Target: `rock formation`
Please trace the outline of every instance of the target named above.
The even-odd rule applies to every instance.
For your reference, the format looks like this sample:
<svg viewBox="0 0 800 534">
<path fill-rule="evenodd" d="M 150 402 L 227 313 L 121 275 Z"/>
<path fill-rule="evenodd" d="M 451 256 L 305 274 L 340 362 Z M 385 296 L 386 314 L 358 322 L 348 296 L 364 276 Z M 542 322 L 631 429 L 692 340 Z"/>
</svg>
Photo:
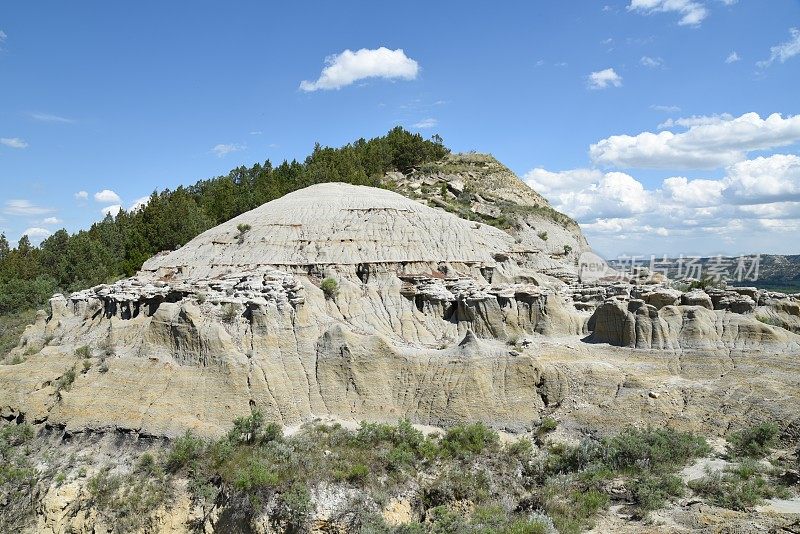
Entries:
<svg viewBox="0 0 800 534">
<path fill-rule="evenodd" d="M 646 272 L 618 273 L 604 266 L 590 278 L 581 268 L 590 250 L 576 223 L 557 212 L 493 158 L 467 153 L 407 174 L 389 173 L 384 182 L 394 191 L 326 182 L 292 193 L 203 233 L 178 250 L 164 252 L 148 260 L 135 277 L 65 295 L 55 295 L 8 358 L 22 363 L 0 366 L 0 417 L 43 425 L 54 441 L 64 436 L 113 456 L 123 450 L 110 436 L 123 433 L 128 444 L 174 437 L 188 431 L 211 438 L 227 432 L 233 419 L 258 408 L 270 420 L 293 426 L 314 419 L 393 421 L 404 417 L 415 423 L 440 426 L 479 421 L 510 432 L 531 431 L 545 416 L 558 418 L 565 432 L 604 432 L 628 426 L 666 426 L 713 435 L 755 421 L 778 420 L 790 434 L 798 431 L 797 399 L 800 394 L 800 301 L 797 296 L 755 289 L 684 286 Z M 96 531 L 105 527 L 93 509 L 87 488 L 72 482 L 48 489 L 37 510 L 39 532 Z M 224 524 L 199 512 L 183 489 L 173 508 L 155 511 L 159 531 L 182 531 L 188 522 Z M 129 450 L 119 464 L 134 458 Z"/>
<path fill-rule="evenodd" d="M 271 419 L 291 425 L 322 415 L 350 419 L 395 420 L 403 416 L 419 423 L 438 425 L 480 420 L 501 428 L 522 430 L 545 414 L 566 410 L 582 425 L 611 414 L 573 408 L 625 404 L 627 409 L 651 411 L 650 397 L 619 397 L 624 384 L 647 384 L 646 388 L 677 388 L 680 397 L 691 387 L 684 362 L 696 357 L 706 362 L 688 375 L 713 380 L 702 387 L 727 392 L 731 358 L 780 367 L 792 363 L 800 348 L 795 297 L 745 288 L 678 291 L 662 278 L 635 275 L 581 283 L 578 263 L 588 247 L 578 228 L 491 158 L 459 154 L 430 169 L 387 176 L 387 182 L 400 192 L 334 183 L 319 184 L 275 200 L 200 235 L 179 249 L 150 258 L 136 277 L 51 299 L 51 310 L 26 331 L 13 356 L 25 359 L 20 365 L 0 367 L 0 414 L 75 431 L 116 428 L 157 436 L 174 436 L 188 429 L 204 435 L 220 435 L 234 418 L 258 407 Z M 678 421 L 688 411 L 718 409 L 706 393 L 701 406 L 658 404 L 659 418 Z M 57 391 L 57 381 L 71 370 L 78 375 L 69 391 Z M 796 374 L 776 379 L 788 392 L 796 392 Z M 663 365 L 664 384 L 653 382 L 653 365 Z M 700 418 L 712 433 L 723 425 Z M 779 402 L 769 409 L 784 413 L 788 406 Z M 493 206 L 507 219 L 498 221 Z M 619 416 L 617 427 L 631 422 Z"/>
</svg>

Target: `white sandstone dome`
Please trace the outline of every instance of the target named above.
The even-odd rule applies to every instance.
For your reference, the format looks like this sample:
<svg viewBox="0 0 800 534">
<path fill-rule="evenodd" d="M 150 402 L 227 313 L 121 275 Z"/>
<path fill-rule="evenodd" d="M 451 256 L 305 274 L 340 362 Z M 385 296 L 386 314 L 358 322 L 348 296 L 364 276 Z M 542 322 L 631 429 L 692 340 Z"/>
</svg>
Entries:
<svg viewBox="0 0 800 534">
<path fill-rule="evenodd" d="M 144 263 L 143 272 L 177 268 L 184 273 L 199 276 L 213 275 L 234 267 L 238 270 L 270 266 L 332 265 L 349 265 L 369 263 L 448 262 L 494 264 L 496 254 L 510 252 L 514 246 L 514 238 L 494 227 L 462 219 L 452 214 L 432 208 L 388 190 L 340 183 L 324 183 L 311 186 L 276 199 L 201 234 L 176 251 L 157 255 Z M 248 230 L 240 232 L 240 224 L 249 226 Z"/>
</svg>

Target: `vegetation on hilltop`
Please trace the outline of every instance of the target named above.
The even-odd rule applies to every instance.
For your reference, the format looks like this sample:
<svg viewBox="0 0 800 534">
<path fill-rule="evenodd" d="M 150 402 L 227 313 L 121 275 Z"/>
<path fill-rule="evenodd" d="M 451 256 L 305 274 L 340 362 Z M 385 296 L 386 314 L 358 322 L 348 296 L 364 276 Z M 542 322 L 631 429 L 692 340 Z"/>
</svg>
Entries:
<svg viewBox="0 0 800 534">
<path fill-rule="evenodd" d="M 304 162 L 286 161 L 274 167 L 270 161 L 232 170 L 228 175 L 198 182 L 190 186 L 153 193 L 145 207 L 131 212 L 122 211 L 74 234 L 62 229 L 43 241 L 39 247 L 34 247 L 26 236 L 22 237 L 13 249 L 4 235 L 0 237 L 0 315 L 42 306 L 56 290 L 71 291 L 133 275 L 148 258 L 160 251 L 178 248 L 200 233 L 267 202 L 299 189 L 321 182 L 344 182 L 357 185 L 382 186 L 381 178 L 387 172 L 395 170 L 406 171 L 423 163 L 443 158 L 449 151 L 437 136 L 431 141 L 396 126 L 384 136 L 367 140 L 361 139 L 339 148 L 322 147 L 318 144 Z"/>
</svg>

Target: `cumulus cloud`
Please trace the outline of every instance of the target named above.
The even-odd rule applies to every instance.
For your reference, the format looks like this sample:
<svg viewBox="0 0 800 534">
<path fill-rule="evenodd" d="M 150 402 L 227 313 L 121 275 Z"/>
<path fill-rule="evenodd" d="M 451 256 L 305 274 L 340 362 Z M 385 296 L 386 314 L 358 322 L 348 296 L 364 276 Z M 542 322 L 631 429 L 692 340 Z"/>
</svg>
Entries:
<svg viewBox="0 0 800 534">
<path fill-rule="evenodd" d="M 13 199 L 6 202 L 3 212 L 8 215 L 25 216 L 35 216 L 47 214 L 53 211 L 51 208 L 47 208 L 36 205 L 25 199 Z"/>
<path fill-rule="evenodd" d="M 110 204 L 118 204 L 122 201 L 120 197 L 116 192 L 108 189 L 103 190 L 95 193 L 94 196 L 95 201 L 99 203 Z"/>
<path fill-rule="evenodd" d="M 559 194 L 567 192 L 581 189 L 599 181 L 603 175 L 601 171 L 594 169 L 576 169 L 564 171 L 554 172 L 541 168 L 535 168 L 523 175 L 523 180 L 532 188 L 541 194 L 546 196 Z"/>
<path fill-rule="evenodd" d="M 629 174 L 617 172 L 601 172 L 594 169 L 578 169 L 556 172 L 538 168 L 526 174 L 525 179 L 529 185 L 546 196 L 555 208 L 575 218 L 594 242 L 620 251 L 620 241 L 638 241 L 634 248 L 651 247 L 657 242 L 678 252 L 692 253 L 683 247 L 687 241 L 707 239 L 702 246 L 708 254 L 708 247 L 726 243 L 730 246 L 739 246 L 743 243 L 759 249 L 782 228 L 800 228 L 800 156 L 776 154 L 735 163 L 726 169 L 725 176 L 719 179 L 693 179 L 677 176 L 664 179 L 658 187 L 651 189 Z M 652 240 L 667 236 L 678 239 L 658 242 Z M 783 241 L 775 240 L 777 246 Z"/>
<path fill-rule="evenodd" d="M 19 149 L 23 149 L 29 146 L 27 142 L 20 138 L 16 137 L 12 138 L 0 138 L 0 144 L 4 145 L 11 148 Z"/>
<path fill-rule="evenodd" d="M 727 57 L 724 63 L 728 63 L 728 64 L 740 61 L 740 57 L 736 51 L 732 51 Z"/>
<path fill-rule="evenodd" d="M 686 132 L 677 133 L 662 131 L 658 133 L 644 132 L 634 136 L 626 135 L 614 135 L 591 145 L 589 152 L 593 162 L 602 165 L 626 168 L 698 168 L 703 169 L 721 167 L 743 160 L 748 152 L 789 145 L 800 140 L 800 115 L 784 118 L 779 114 L 773 114 L 763 119 L 756 113 L 747 113 L 734 119 L 727 116 L 692 118 L 684 122 L 689 126 Z"/>
<path fill-rule="evenodd" d="M 36 227 L 29 227 L 21 234 L 27 236 L 34 241 L 39 241 L 48 237 L 52 234 L 50 231 L 44 228 Z"/>
<path fill-rule="evenodd" d="M 418 129 L 423 129 L 432 128 L 438 125 L 438 120 L 434 118 L 427 118 L 413 124 L 412 127 Z"/>
<path fill-rule="evenodd" d="M 145 197 L 141 197 L 134 201 L 128 209 L 129 212 L 134 212 L 145 207 L 149 203 L 150 197 L 146 195 Z"/>
<path fill-rule="evenodd" d="M 373 78 L 412 80 L 418 76 L 419 66 L 416 61 L 408 57 L 402 49 L 393 50 L 383 47 L 375 49 L 361 49 L 354 52 L 348 49 L 339 54 L 333 55 L 325 59 L 326 66 L 316 81 L 302 81 L 299 87 L 302 91 L 309 92 L 320 90 L 340 89 L 362 79 Z"/>
<path fill-rule="evenodd" d="M 759 204 L 782 201 L 800 201 L 800 157 L 793 155 L 774 154 L 768 157 L 760 157 L 750 160 L 739 162 L 729 168 L 725 181 L 725 195 L 732 203 L 741 204 Z"/>
<path fill-rule="evenodd" d="M 691 0 L 632 0 L 626 9 L 633 11 L 648 14 L 659 12 L 676 13 L 681 16 L 678 23 L 679 25 L 698 26 L 708 15 L 708 11 L 702 3 Z"/>
<path fill-rule="evenodd" d="M 74 194 L 74 198 L 80 201 L 84 201 L 88 199 L 88 192 L 86 191 L 79 191 Z"/>
<path fill-rule="evenodd" d="M 242 145 L 234 144 L 216 144 L 210 151 L 218 157 L 223 157 L 230 153 L 240 151 L 245 149 L 246 147 Z"/>
<path fill-rule="evenodd" d="M 110 216 L 114 217 L 122 210 L 122 206 L 119 204 L 114 204 L 101 209 L 101 213 L 105 216 L 112 215 Z"/>
<path fill-rule="evenodd" d="M 664 180 L 662 184 L 662 189 L 668 200 L 687 206 L 698 207 L 703 207 L 712 206 L 718 204 L 722 196 L 725 185 L 722 181 L 701 179 L 689 180 L 684 177 L 671 177 Z"/>
<path fill-rule="evenodd" d="M 796 28 L 790 28 L 790 40 L 772 47 L 770 50 L 770 57 L 766 60 L 760 61 L 757 63 L 757 67 L 764 68 L 768 67 L 776 60 L 782 63 L 800 53 L 800 29 Z"/>
<path fill-rule="evenodd" d="M 603 70 L 590 73 L 588 77 L 588 87 L 591 89 L 603 89 L 610 86 L 619 87 L 622 85 L 622 77 L 615 72 L 613 68 L 608 68 Z"/>
<path fill-rule="evenodd" d="M 55 217 L 48 217 L 42 220 L 42 224 L 47 225 L 55 225 L 60 224 L 63 222 L 61 220 Z"/>
</svg>

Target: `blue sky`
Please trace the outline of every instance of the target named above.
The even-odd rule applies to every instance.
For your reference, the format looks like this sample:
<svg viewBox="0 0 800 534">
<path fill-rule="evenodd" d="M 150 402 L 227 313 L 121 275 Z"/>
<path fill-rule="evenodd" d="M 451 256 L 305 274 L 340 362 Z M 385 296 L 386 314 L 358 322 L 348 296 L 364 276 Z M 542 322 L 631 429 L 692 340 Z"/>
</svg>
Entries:
<svg viewBox="0 0 800 534">
<path fill-rule="evenodd" d="M 800 2 L 793 0 L 628 0 L 616 2 L 516 2 L 501 6 L 464 2 L 328 2 L 269 5 L 263 2 L 3 2 L 0 13 L 0 228 L 14 241 L 27 230 L 35 241 L 62 226 L 73 232 L 102 217 L 101 210 L 118 204 L 126 209 L 151 192 L 222 174 L 238 165 L 305 157 L 315 142 L 335 146 L 360 138 L 383 134 L 397 123 L 428 136 L 438 132 L 454 150 L 490 152 L 580 222 L 595 248 L 605 255 L 632 254 L 800 253 L 800 109 Z M 328 59 L 334 77 L 316 85 Z"/>
</svg>

